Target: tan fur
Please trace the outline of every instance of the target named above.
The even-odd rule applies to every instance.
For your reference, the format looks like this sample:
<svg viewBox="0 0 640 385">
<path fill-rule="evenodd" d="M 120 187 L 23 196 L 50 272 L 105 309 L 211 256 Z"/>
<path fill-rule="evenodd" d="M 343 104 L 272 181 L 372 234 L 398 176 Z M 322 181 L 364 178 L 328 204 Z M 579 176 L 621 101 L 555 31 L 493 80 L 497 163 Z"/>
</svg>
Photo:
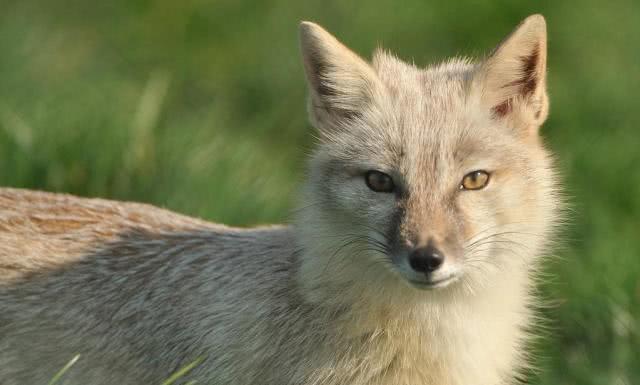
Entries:
<svg viewBox="0 0 640 385">
<path fill-rule="evenodd" d="M 370 65 L 317 25 L 307 22 L 301 23 L 301 46 L 310 92 L 309 115 L 320 136 L 292 225 L 240 230 L 182 216 L 150 206 L 11 189 L 0 189 L 0 383 L 9 385 L 46 383 L 75 354 L 82 356 L 65 376 L 65 384 L 158 384 L 176 370 L 200 357 L 204 361 L 185 378 L 205 384 L 394 385 L 508 385 L 526 364 L 526 345 L 532 324 L 533 280 L 558 218 L 560 200 L 550 157 L 539 140 L 538 129 L 548 113 L 545 84 L 546 38 L 544 18 L 536 15 L 525 20 L 487 59 L 478 64 L 460 58 L 421 70 L 379 50 Z M 452 277 L 443 287 L 420 288 L 410 283 L 416 276 L 407 264 L 409 250 L 434 241 L 447 257 L 436 274 Z M 392 176 L 399 193 L 376 193 L 366 188 L 363 173 L 376 169 Z M 489 170 L 491 180 L 484 190 L 460 191 L 462 177 L 474 170 Z"/>
</svg>

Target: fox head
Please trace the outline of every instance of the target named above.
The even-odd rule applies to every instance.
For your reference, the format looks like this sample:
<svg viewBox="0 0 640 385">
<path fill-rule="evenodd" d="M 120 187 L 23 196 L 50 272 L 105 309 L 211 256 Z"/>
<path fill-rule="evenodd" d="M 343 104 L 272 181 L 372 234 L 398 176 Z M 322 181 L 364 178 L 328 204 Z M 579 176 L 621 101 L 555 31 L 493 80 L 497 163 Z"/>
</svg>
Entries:
<svg viewBox="0 0 640 385">
<path fill-rule="evenodd" d="M 535 257 L 540 254 L 555 220 L 558 203 L 555 178 L 549 155 L 540 140 L 539 129 L 547 117 L 548 101 L 546 90 L 546 24 L 541 15 L 527 17 L 485 60 L 477 63 L 464 59 L 454 59 L 425 69 L 406 63 L 381 50 L 376 52 L 371 63 L 365 61 L 316 24 L 304 21 L 300 26 L 301 49 L 309 90 L 309 113 L 311 122 L 318 132 L 319 143 L 312 157 L 298 219 L 304 253 L 302 268 L 305 285 L 335 289 L 337 294 L 348 288 L 361 288 L 363 292 L 391 293 L 393 288 L 425 294 L 420 289 L 431 289 L 430 293 L 443 292 L 458 287 L 474 290 L 491 282 L 517 266 L 523 272 L 535 266 Z"/>
</svg>

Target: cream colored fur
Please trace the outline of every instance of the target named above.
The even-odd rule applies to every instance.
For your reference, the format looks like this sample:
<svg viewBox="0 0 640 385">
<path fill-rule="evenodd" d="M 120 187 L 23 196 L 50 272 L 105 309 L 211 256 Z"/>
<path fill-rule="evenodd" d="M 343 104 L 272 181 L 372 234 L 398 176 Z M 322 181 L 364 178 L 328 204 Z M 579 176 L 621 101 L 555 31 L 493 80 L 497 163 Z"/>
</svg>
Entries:
<svg viewBox="0 0 640 385">
<path fill-rule="evenodd" d="M 184 378 L 201 384 L 272 385 L 508 385 L 527 364 L 526 346 L 533 324 L 533 281 L 558 219 L 560 200 L 550 157 L 539 139 L 538 129 L 547 115 L 546 72 L 546 36 L 544 19 L 538 15 L 527 18 L 487 59 L 477 64 L 459 58 L 424 69 L 405 63 L 380 50 L 369 65 L 316 24 L 301 23 L 301 46 L 310 92 L 310 118 L 321 140 L 310 161 L 309 172 L 292 225 L 249 229 L 230 228 L 186 217 L 150 206 L 11 189 L 0 189 L 0 384 L 44 384 L 77 353 L 82 356 L 65 376 L 65 384 L 157 384 L 181 367 L 201 357 L 202 363 Z M 453 277 L 445 287 L 426 289 L 412 284 L 407 252 L 427 242 L 436 242 L 447 257 L 441 270 Z M 401 194 L 377 193 L 367 189 L 363 175 L 370 169 L 391 174 Z M 458 188 L 464 175 L 477 169 L 491 172 L 490 182 L 484 190 L 463 191 Z"/>
</svg>

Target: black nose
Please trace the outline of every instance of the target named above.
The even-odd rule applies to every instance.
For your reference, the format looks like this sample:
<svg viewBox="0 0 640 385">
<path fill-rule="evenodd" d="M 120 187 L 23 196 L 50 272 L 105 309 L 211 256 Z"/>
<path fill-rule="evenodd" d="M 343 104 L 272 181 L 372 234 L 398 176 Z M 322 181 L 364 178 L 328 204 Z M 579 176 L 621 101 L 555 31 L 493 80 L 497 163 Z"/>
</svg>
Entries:
<svg viewBox="0 0 640 385">
<path fill-rule="evenodd" d="M 444 256 L 438 249 L 431 245 L 418 248 L 412 251 L 409 257 L 410 266 L 417 272 L 422 273 L 430 273 L 438 269 L 444 263 Z"/>
</svg>

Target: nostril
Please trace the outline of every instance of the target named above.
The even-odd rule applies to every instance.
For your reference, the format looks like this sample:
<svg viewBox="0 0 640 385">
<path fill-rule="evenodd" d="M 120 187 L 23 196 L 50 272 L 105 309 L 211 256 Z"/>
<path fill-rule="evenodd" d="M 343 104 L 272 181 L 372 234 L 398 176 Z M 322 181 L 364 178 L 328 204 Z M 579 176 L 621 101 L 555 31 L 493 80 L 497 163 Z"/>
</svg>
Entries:
<svg viewBox="0 0 640 385">
<path fill-rule="evenodd" d="M 421 273 L 430 273 L 438 269 L 444 263 L 444 257 L 440 251 L 431 246 L 416 249 L 409 255 L 409 263 L 412 269 Z"/>
<path fill-rule="evenodd" d="M 438 253 L 435 253 L 430 255 L 430 256 L 427 260 L 427 269 L 430 271 L 434 271 L 438 269 L 443 263 L 444 259 L 442 255 Z"/>
</svg>

